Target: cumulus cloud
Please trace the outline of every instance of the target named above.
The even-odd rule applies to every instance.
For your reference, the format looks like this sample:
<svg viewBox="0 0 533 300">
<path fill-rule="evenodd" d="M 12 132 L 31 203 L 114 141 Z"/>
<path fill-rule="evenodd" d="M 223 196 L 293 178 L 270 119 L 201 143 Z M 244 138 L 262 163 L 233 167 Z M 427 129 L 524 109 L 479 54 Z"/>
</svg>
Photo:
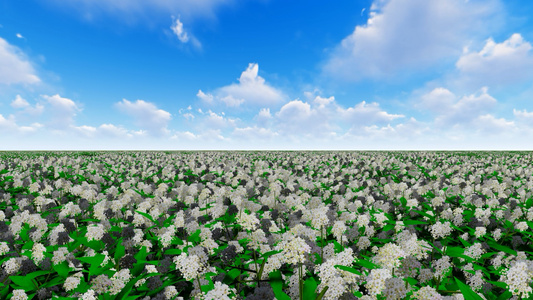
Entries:
<svg viewBox="0 0 533 300">
<path fill-rule="evenodd" d="M 135 134 L 128 132 L 128 130 L 120 126 L 117 126 L 113 124 L 102 124 L 98 127 L 88 126 L 89 125 L 75 126 L 74 129 L 75 131 L 82 134 L 83 136 L 91 138 L 102 138 L 106 137 L 111 138 L 130 138 Z"/>
<path fill-rule="evenodd" d="M 350 107 L 346 109 L 341 108 L 337 108 L 337 112 L 339 113 L 339 117 L 353 125 L 358 127 L 367 125 L 372 124 L 387 124 L 395 119 L 404 117 L 404 115 L 398 114 L 390 114 L 384 111 L 379 108 L 379 104 L 375 102 L 368 104 L 364 101 L 363 101 L 353 107 Z"/>
<path fill-rule="evenodd" d="M 272 87 L 265 82 L 265 79 L 258 75 L 259 66 L 255 63 L 250 63 L 246 70 L 243 71 L 239 79 L 239 83 L 236 83 L 216 89 L 212 94 L 207 94 L 199 90 L 197 97 L 206 102 L 211 103 L 215 100 L 222 102 L 229 107 L 237 107 L 243 104 L 269 106 L 282 102 L 286 97 L 281 91 Z"/>
<path fill-rule="evenodd" d="M 39 115 L 43 112 L 44 108 L 43 104 L 38 103 L 37 102 L 33 108 L 24 98 L 23 98 L 19 95 L 17 95 L 15 99 L 15 100 L 12 101 L 10 105 L 14 108 L 17 109 L 21 109 L 23 113 L 31 115 Z"/>
<path fill-rule="evenodd" d="M 314 100 L 310 103 L 299 100 L 294 100 L 287 103 L 275 114 L 277 120 L 278 126 L 282 132 L 288 135 L 299 134 L 306 134 L 318 137 L 325 137 L 335 135 L 342 130 L 343 124 L 348 124 L 350 129 L 366 126 L 385 124 L 403 116 L 399 115 L 389 114 L 379 108 L 379 104 L 375 103 L 368 105 L 363 101 L 353 107 L 345 108 L 336 103 L 334 97 L 325 98 L 317 95 Z"/>
<path fill-rule="evenodd" d="M 485 135 L 495 135 L 503 133 L 510 133 L 516 129 L 515 122 L 513 121 L 508 121 L 503 118 L 497 118 L 490 114 L 486 114 L 477 117 L 473 123 L 478 130 Z"/>
<path fill-rule="evenodd" d="M 0 38 L 0 84 L 4 84 L 8 85 L 15 84 L 33 84 L 38 83 L 41 81 L 31 64 L 23 53 L 16 47 L 10 44 L 4 39 Z"/>
<path fill-rule="evenodd" d="M 268 128 L 264 128 L 255 126 L 252 127 L 250 126 L 242 128 L 235 128 L 232 134 L 237 138 L 249 140 L 267 140 L 279 136 L 279 134 L 275 132 Z"/>
<path fill-rule="evenodd" d="M 196 96 L 200 99 L 204 101 L 209 104 L 212 104 L 214 98 L 212 94 L 206 94 L 201 90 L 199 90 Z"/>
<path fill-rule="evenodd" d="M 487 113 L 497 104 L 497 100 L 488 94 L 488 88 L 483 86 L 477 94 L 466 95 L 457 100 L 458 97 L 450 91 L 444 88 L 436 88 L 430 92 L 422 96 L 421 103 L 417 106 L 420 108 L 428 108 L 436 115 L 435 122 L 436 127 L 447 128 L 456 125 L 467 125 L 472 123 L 475 118 Z M 486 121 L 486 118 L 481 120 Z"/>
<path fill-rule="evenodd" d="M 269 108 L 262 108 L 256 116 L 254 117 L 257 123 L 260 127 L 266 127 L 268 123 L 272 118 L 272 116 Z"/>
<path fill-rule="evenodd" d="M 167 128 L 168 124 L 171 119 L 171 114 L 165 110 L 159 109 L 152 103 L 142 100 L 138 100 L 135 102 L 131 102 L 125 99 L 115 104 L 115 106 L 122 112 L 132 117 L 137 126 L 155 136 L 167 135 L 170 132 Z"/>
<path fill-rule="evenodd" d="M 500 43 L 496 43 L 492 38 L 487 39 L 485 45 L 479 52 L 471 52 L 466 50 L 456 63 L 456 67 L 461 73 L 457 81 L 463 82 L 467 81 L 471 85 L 492 85 L 512 84 L 533 79 L 533 53 L 531 44 L 525 41 L 520 34 L 514 33 L 506 40 Z"/>
<path fill-rule="evenodd" d="M 51 121 L 46 125 L 54 129 L 65 130 L 74 125 L 74 118 L 77 114 L 81 110 L 75 102 L 70 99 L 62 97 L 58 94 L 52 96 L 44 95 L 40 96 L 47 101 L 50 107 L 51 113 Z"/>
<path fill-rule="evenodd" d="M 492 15 L 500 9 L 497 1 L 488 1 L 469 3 L 462 0 L 392 0 L 373 2 L 366 25 L 359 26 L 335 48 L 324 67 L 326 73 L 337 78 L 348 80 L 359 80 L 365 78 L 371 78 L 378 79 L 393 76 L 400 70 L 416 70 L 429 67 L 435 64 L 440 63 L 442 59 L 451 58 L 461 55 L 460 50 L 467 39 L 476 34 L 481 34 L 489 30 L 481 25 L 486 25 Z"/>
<path fill-rule="evenodd" d="M 15 115 L 11 114 L 6 118 L 0 113 L 0 132 L 8 134 L 28 134 L 36 132 L 40 128 L 44 126 L 37 122 L 35 122 L 28 126 L 22 126 L 17 124 Z"/>
<path fill-rule="evenodd" d="M 19 95 L 17 95 L 15 99 L 11 102 L 11 106 L 14 108 L 24 108 L 29 106 L 29 103 Z"/>
</svg>

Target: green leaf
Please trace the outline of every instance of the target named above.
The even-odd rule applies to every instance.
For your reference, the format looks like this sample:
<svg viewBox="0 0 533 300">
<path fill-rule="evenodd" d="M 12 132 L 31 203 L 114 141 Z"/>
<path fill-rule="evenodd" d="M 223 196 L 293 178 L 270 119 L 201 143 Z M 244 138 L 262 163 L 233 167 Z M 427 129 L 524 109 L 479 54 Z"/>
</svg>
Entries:
<svg viewBox="0 0 533 300">
<path fill-rule="evenodd" d="M 183 251 L 179 249 L 168 249 L 163 253 L 166 255 L 180 255 Z"/>
<path fill-rule="evenodd" d="M 9 278 L 17 285 L 21 287 L 25 292 L 31 291 L 37 288 L 33 282 L 33 280 L 29 279 L 25 276 L 10 276 Z"/>
<path fill-rule="evenodd" d="M 121 237 L 118 241 L 118 243 L 115 250 L 114 259 L 118 262 L 125 254 L 125 247 L 121 244 L 123 238 Z"/>
<path fill-rule="evenodd" d="M 454 277 L 456 282 L 458 285 L 465 299 L 480 300 L 484 300 L 479 295 L 472 290 L 469 286 L 465 284 L 455 277 Z"/>
<path fill-rule="evenodd" d="M 362 275 L 362 273 L 355 269 L 347 266 L 339 265 L 335 265 L 334 267 L 339 269 L 345 271 L 358 275 Z"/>
<path fill-rule="evenodd" d="M 493 248 L 504 252 L 508 254 L 517 255 L 517 252 L 506 246 L 501 245 L 493 241 L 490 240 L 486 243 L 490 244 L 488 245 Z"/>
<path fill-rule="evenodd" d="M 329 288 L 329 286 L 325 286 L 318 296 L 314 299 L 317 300 L 321 300 Z"/>
<path fill-rule="evenodd" d="M 386 232 L 395 228 L 395 225 L 393 224 L 389 224 L 383 227 L 383 231 Z"/>
<path fill-rule="evenodd" d="M 436 217 L 424 212 L 416 210 L 413 210 L 413 212 L 415 212 L 423 216 L 427 217 L 431 220 L 432 220 Z M 428 224 L 425 222 L 423 223 L 415 223 L 418 224 Z M 405 225 L 405 222 L 404 223 Z"/>
<path fill-rule="evenodd" d="M 89 276 L 98 275 L 100 275 L 99 271 L 101 271 L 101 265 L 105 258 L 105 255 L 101 254 L 96 254 L 95 256 L 91 257 L 78 257 L 77 259 L 83 262 L 90 264 L 89 271 Z"/>
<path fill-rule="evenodd" d="M 513 296 L 511 292 L 509 291 L 507 291 L 505 292 L 496 299 L 497 300 L 505 300 L 509 299 Z"/>
<path fill-rule="evenodd" d="M 367 260 L 362 259 L 358 259 L 355 263 L 356 263 L 371 270 L 372 269 L 379 269 L 380 267 L 378 265 L 371 262 Z"/>
<path fill-rule="evenodd" d="M 427 222 L 416 220 L 404 220 L 403 223 L 404 221 L 404 226 L 412 225 L 427 224 Z M 412 211 L 415 212 L 421 213 L 422 212 L 416 211 Z"/>
<path fill-rule="evenodd" d="M 54 263 L 53 268 L 59 275 L 65 279 L 68 277 L 70 271 L 70 267 L 69 267 L 67 262 L 66 261 L 56 265 Z"/>
<path fill-rule="evenodd" d="M 135 210 L 135 212 L 136 212 L 143 216 L 147 218 L 154 223 L 158 224 L 157 223 L 155 220 L 154 222 L 154 220 L 151 215 L 150 215 L 147 213 L 142 212 Z"/>
<path fill-rule="evenodd" d="M 303 293 L 303 299 L 311 299 L 316 298 L 316 289 L 318 285 L 316 281 L 313 277 L 309 277 L 309 278 L 305 280 L 304 284 Z"/>
<path fill-rule="evenodd" d="M 276 299 L 281 300 L 291 300 L 291 298 L 282 290 L 283 286 L 283 281 L 281 276 L 281 272 L 279 270 L 275 270 L 277 271 L 274 271 L 269 274 L 270 284 L 274 292 Z"/>
</svg>

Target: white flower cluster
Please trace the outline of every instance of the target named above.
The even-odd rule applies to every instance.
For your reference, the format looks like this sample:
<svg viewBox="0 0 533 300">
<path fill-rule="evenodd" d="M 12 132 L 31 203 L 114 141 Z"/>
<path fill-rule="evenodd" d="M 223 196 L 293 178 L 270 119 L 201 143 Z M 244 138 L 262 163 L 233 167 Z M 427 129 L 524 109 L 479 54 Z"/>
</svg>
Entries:
<svg viewBox="0 0 533 300">
<path fill-rule="evenodd" d="M 349 285 L 354 285 L 359 277 L 360 276 L 353 273 L 341 270 L 334 267 L 336 265 L 341 265 L 351 267 L 354 261 L 353 252 L 352 248 L 348 248 L 343 251 L 328 259 L 323 263 L 318 266 L 316 270 L 321 282 L 317 288 L 320 292 L 325 286 L 329 287 L 325 294 L 323 299 L 338 299 L 347 289 Z"/>
<path fill-rule="evenodd" d="M 399 246 L 393 243 L 388 243 L 380 248 L 377 254 L 373 258 L 374 263 L 378 264 L 378 265 L 391 271 L 391 272 L 396 269 L 400 266 L 400 258 L 405 258 L 406 254 L 403 249 Z"/>
<path fill-rule="evenodd" d="M 533 279 L 533 272 L 528 267 L 527 262 L 521 261 L 514 264 L 506 273 L 500 280 L 506 283 L 509 287 L 509 289 L 514 296 L 518 296 L 522 298 L 528 298 L 533 289 L 529 285 Z"/>
<path fill-rule="evenodd" d="M 90 225 L 92 226 L 87 226 L 87 231 L 86 236 L 88 241 L 97 240 L 101 240 L 105 232 L 104 229 L 103 225 L 99 223 L 100 224 Z"/>
<path fill-rule="evenodd" d="M 173 260 L 176 265 L 176 269 L 178 269 L 183 275 L 186 280 L 189 281 L 196 278 L 200 274 L 204 267 L 201 263 L 200 258 L 196 255 L 187 255 L 186 253 L 182 253 L 178 256 L 174 256 Z"/>
<path fill-rule="evenodd" d="M 75 289 L 80 283 L 81 281 L 81 277 L 83 276 L 82 272 L 78 272 L 73 275 L 68 277 L 67 278 L 64 283 L 63 286 L 66 291 L 70 291 Z"/>
<path fill-rule="evenodd" d="M 385 282 L 388 278 L 392 278 L 392 275 L 391 270 L 383 268 L 381 269 L 372 269 L 368 277 L 367 278 L 367 282 L 365 286 L 367 290 L 368 290 L 370 295 L 375 296 L 379 295 L 384 290 L 385 286 Z"/>
<path fill-rule="evenodd" d="M 283 255 L 286 263 L 293 264 L 301 263 L 305 262 L 306 257 L 305 256 L 306 253 L 310 253 L 311 249 L 309 245 L 300 237 L 297 237 L 288 242 L 285 240 L 281 241 L 279 244 L 275 246 L 275 250 L 282 250 Z"/>
<path fill-rule="evenodd" d="M 430 230 L 432 235 L 434 239 L 444 238 L 450 234 L 451 234 L 452 230 L 453 230 L 449 222 L 447 222 L 443 223 L 439 221 L 435 224 L 431 225 Z"/>
<path fill-rule="evenodd" d="M 204 300 L 228 300 L 235 299 L 234 295 L 238 292 L 236 290 L 235 288 L 231 288 L 227 285 L 220 282 L 220 281 L 216 281 L 214 285 L 214 289 L 211 290 L 206 293 L 202 298 Z"/>
<path fill-rule="evenodd" d="M 260 222 L 254 214 L 248 214 L 244 212 L 240 212 L 237 216 L 236 221 L 237 219 L 238 224 L 242 226 L 244 230 L 255 230 L 257 226 L 258 226 Z"/>
</svg>

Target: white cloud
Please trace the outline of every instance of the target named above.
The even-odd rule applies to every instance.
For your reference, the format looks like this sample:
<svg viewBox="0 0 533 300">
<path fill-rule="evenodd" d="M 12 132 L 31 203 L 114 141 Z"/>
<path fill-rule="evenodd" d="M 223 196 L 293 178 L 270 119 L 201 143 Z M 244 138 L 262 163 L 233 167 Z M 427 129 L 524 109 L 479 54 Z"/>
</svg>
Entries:
<svg viewBox="0 0 533 300">
<path fill-rule="evenodd" d="M 174 33 L 182 43 L 186 43 L 189 41 L 189 37 L 186 31 L 184 30 L 183 25 L 179 18 L 176 18 L 173 23 L 171 27 L 171 28 Z"/>
<path fill-rule="evenodd" d="M 14 108 L 24 108 L 29 106 L 29 103 L 19 95 L 17 95 L 15 99 L 11 102 L 11 106 Z"/>
<path fill-rule="evenodd" d="M 269 108 L 262 108 L 256 116 L 254 117 L 257 123 L 260 127 L 266 127 L 268 123 L 272 118 L 272 116 Z"/>
<path fill-rule="evenodd" d="M 99 126 L 99 130 L 102 134 L 103 136 L 116 137 L 122 137 L 124 136 L 131 137 L 131 133 L 130 135 L 127 130 L 119 126 L 118 126 L 111 124 L 103 124 Z"/>
<path fill-rule="evenodd" d="M 511 121 L 508 121 L 503 118 L 497 118 L 490 114 L 486 114 L 477 117 L 473 123 L 474 126 L 481 131 L 482 134 L 487 135 L 495 135 L 500 134 L 505 132 L 505 133 L 509 134 L 516 129 L 515 126 L 515 122 Z"/>
<path fill-rule="evenodd" d="M 11 45 L 4 39 L 0 38 L 0 84 L 33 84 L 38 83 L 41 81 L 35 73 L 34 69 L 23 53 L 16 47 Z"/>
<path fill-rule="evenodd" d="M 58 94 L 52 96 L 42 95 L 43 98 L 47 100 L 51 108 L 52 115 L 51 121 L 46 125 L 55 129 L 64 130 L 74 125 L 74 118 L 77 114 L 77 112 L 81 110 L 75 102 L 70 99 L 62 97 Z"/>
<path fill-rule="evenodd" d="M 170 132 L 167 128 L 168 123 L 171 119 L 171 114 L 168 112 L 158 108 L 152 103 L 139 100 L 133 103 L 125 99 L 115 104 L 118 109 L 124 113 L 132 117 L 137 125 L 151 134 L 157 136 L 167 135 Z M 138 134 L 145 135 L 144 131 Z"/>
<path fill-rule="evenodd" d="M 198 136 L 193 133 L 189 131 L 184 131 L 186 132 L 177 132 L 170 138 L 172 139 L 176 139 L 180 140 L 183 139 L 191 141 L 193 140 L 197 140 L 198 138 Z"/>
<path fill-rule="evenodd" d="M 527 80 L 533 80 L 533 53 L 531 44 L 525 41 L 520 34 L 516 33 L 511 35 L 508 39 L 500 43 L 495 43 L 493 39 L 489 38 L 486 42 L 485 46 L 478 52 L 467 52 L 462 55 L 456 63 L 456 67 L 461 73 L 457 81 L 465 83 L 467 80 L 469 85 L 477 86 L 482 85 L 491 85 L 512 84 Z"/>
<path fill-rule="evenodd" d="M 16 36 L 17 38 L 21 39 L 25 38 L 19 33 L 17 33 Z"/>
<path fill-rule="evenodd" d="M 421 98 L 421 102 L 415 106 L 428 109 L 433 112 L 441 112 L 450 108 L 454 104 L 456 97 L 452 92 L 444 88 L 440 87 L 434 89 L 429 93 L 422 96 Z"/>
<path fill-rule="evenodd" d="M 16 117 L 12 114 L 9 115 L 7 119 L 0 113 L 0 132 L 3 132 L 7 134 L 15 134 L 17 138 L 22 138 L 17 134 L 30 134 L 36 132 L 40 128 L 44 126 L 39 123 L 35 122 L 28 126 L 22 126 L 18 125 L 16 121 Z"/>
<path fill-rule="evenodd" d="M 334 118 L 332 108 L 325 106 L 312 107 L 309 103 L 298 100 L 294 100 L 283 105 L 279 111 L 275 114 L 277 123 L 281 133 L 290 136 L 305 134 L 308 137 L 317 137 L 322 138 L 331 135 L 338 127 L 330 122 L 336 118 Z"/>
<path fill-rule="evenodd" d="M 19 95 L 17 95 L 15 99 L 11 102 L 11 106 L 16 109 L 23 109 L 22 112 L 31 115 L 39 115 L 44 111 L 44 107 L 41 103 L 36 103 L 35 107 L 30 106 L 30 104 L 24 99 Z"/>
<path fill-rule="evenodd" d="M 274 133 L 271 129 L 259 127 L 255 126 L 253 127 L 247 126 L 249 127 L 241 128 L 235 128 L 232 135 L 238 138 L 249 140 L 260 140 L 271 139 L 275 137 L 279 136 L 279 134 L 275 132 Z"/>
<path fill-rule="evenodd" d="M 111 124 L 102 124 L 98 127 L 95 127 L 86 125 L 78 126 L 73 127 L 74 130 L 79 133 L 86 137 L 93 138 L 102 138 L 106 137 L 117 138 L 130 138 L 134 135 L 122 127 Z"/>
<path fill-rule="evenodd" d="M 332 76 L 346 80 L 359 80 L 365 78 L 385 78 L 393 76 L 400 70 L 415 70 L 428 67 L 441 62 L 442 59 L 452 58 L 461 54 L 460 50 L 467 39 L 474 35 L 482 34 L 489 31 L 486 24 L 497 23 L 490 16 L 500 10 L 498 2 L 494 0 L 475 3 L 466 3 L 462 0 L 392 0 L 388 1 L 373 2 L 369 17 L 366 25 L 356 26 L 354 32 L 343 40 L 334 51 L 324 67 L 324 71 Z"/>
<path fill-rule="evenodd" d="M 366 101 L 363 101 L 353 107 L 350 107 L 346 109 L 341 108 L 337 108 L 337 112 L 339 113 L 339 117 L 355 126 L 367 126 L 373 124 L 385 124 L 392 121 L 397 118 L 401 118 L 405 115 L 397 114 L 390 114 L 384 111 L 379 108 L 379 104 L 374 102 L 369 104 L 366 103 Z"/>
<path fill-rule="evenodd" d="M 199 90 L 196 96 L 202 100 L 208 103 L 208 104 L 212 104 L 214 98 L 212 94 L 206 94 L 201 90 Z"/>
<path fill-rule="evenodd" d="M 205 94 L 200 90 L 197 95 L 199 98 L 207 102 L 211 102 L 214 99 L 224 103 L 228 106 L 235 107 L 245 104 L 268 106 L 282 102 L 286 97 L 282 92 L 268 85 L 262 77 L 258 75 L 259 64 L 250 63 L 247 69 L 243 71 L 239 79 L 239 83 L 236 83 L 216 89 L 213 94 Z"/>
<path fill-rule="evenodd" d="M 235 127 L 236 125 L 236 119 L 228 118 L 223 116 L 224 114 L 219 115 L 209 110 L 207 114 L 207 115 L 202 122 L 209 126 L 206 127 L 213 129 L 220 129 L 228 127 Z"/>
<path fill-rule="evenodd" d="M 473 120 L 483 114 L 488 112 L 497 104 L 497 100 L 488 94 L 488 88 L 483 86 L 480 90 L 478 95 L 474 94 L 462 97 L 456 101 L 457 97 L 450 91 L 444 88 L 436 88 L 427 94 L 423 95 L 421 103 L 418 107 L 421 108 L 427 107 L 436 115 L 435 122 L 435 126 L 442 128 L 448 128 L 455 125 L 465 125 L 472 124 Z"/>
</svg>

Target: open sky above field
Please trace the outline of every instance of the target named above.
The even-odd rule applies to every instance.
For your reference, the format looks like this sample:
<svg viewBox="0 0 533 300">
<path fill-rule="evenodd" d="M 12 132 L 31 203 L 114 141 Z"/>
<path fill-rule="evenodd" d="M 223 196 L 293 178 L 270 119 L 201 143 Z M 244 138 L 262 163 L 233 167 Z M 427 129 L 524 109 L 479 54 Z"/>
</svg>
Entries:
<svg viewBox="0 0 533 300">
<path fill-rule="evenodd" d="M 0 8 L 0 150 L 35 150 L 128 149 L 151 150 L 226 149 L 409 150 L 533 150 L 533 26 L 533 1 L 463 0 L 377 0 L 373 1 L 255 0 L 244 1 L 228 0 L 35 0 L 19 1 L 1 0 Z"/>
</svg>

